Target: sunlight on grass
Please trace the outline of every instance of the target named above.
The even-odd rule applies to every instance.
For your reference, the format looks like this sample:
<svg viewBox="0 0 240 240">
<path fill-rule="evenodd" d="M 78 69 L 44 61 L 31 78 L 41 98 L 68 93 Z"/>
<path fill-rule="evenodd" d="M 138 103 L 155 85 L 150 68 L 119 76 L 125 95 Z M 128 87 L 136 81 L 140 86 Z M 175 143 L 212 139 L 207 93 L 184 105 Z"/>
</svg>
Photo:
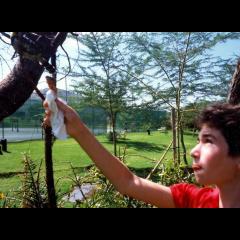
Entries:
<svg viewBox="0 0 240 240">
<path fill-rule="evenodd" d="M 171 133 L 166 133 L 152 132 L 150 136 L 145 133 L 128 133 L 126 140 L 119 140 L 118 148 L 123 149 L 126 145 L 127 149 L 126 163 L 129 167 L 138 169 L 147 168 L 152 168 L 161 157 L 171 140 Z M 42 159 L 44 159 L 44 141 L 25 141 L 27 142 L 9 143 L 8 147 L 9 153 L 5 153 L 0 156 L 0 192 L 6 192 L 19 187 L 20 185 L 20 175 L 23 170 L 22 157 L 22 153 L 29 152 L 33 160 L 38 165 Z M 72 177 L 71 165 L 75 168 L 82 172 L 84 168 L 93 164 L 89 157 L 87 155 L 72 138 L 65 141 L 61 141 L 57 140 L 54 144 L 53 151 L 53 160 L 55 175 L 55 180 L 63 191 L 67 191 L 72 186 L 68 177 Z M 189 154 L 190 150 L 196 142 L 196 137 L 189 135 L 185 135 L 185 142 L 187 149 L 189 165 L 191 161 Z M 97 137 L 100 142 L 110 151 L 113 152 L 113 144 L 107 140 L 106 136 L 102 135 Z M 164 160 L 164 162 L 172 161 L 172 151 L 169 151 Z M 44 175 L 45 166 L 43 161 L 42 174 Z"/>
</svg>

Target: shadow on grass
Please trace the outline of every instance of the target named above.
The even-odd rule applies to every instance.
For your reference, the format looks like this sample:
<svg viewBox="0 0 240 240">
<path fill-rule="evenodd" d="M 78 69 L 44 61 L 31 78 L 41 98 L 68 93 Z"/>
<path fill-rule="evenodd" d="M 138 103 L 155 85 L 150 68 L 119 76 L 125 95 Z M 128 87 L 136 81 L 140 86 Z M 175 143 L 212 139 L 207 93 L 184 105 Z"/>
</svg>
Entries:
<svg viewBox="0 0 240 240">
<path fill-rule="evenodd" d="M 0 173 L 0 179 L 6 178 L 10 178 L 15 176 L 24 174 L 24 172 L 8 172 L 4 173 Z"/>
<path fill-rule="evenodd" d="M 12 153 L 9 151 L 3 151 L 3 153 Z"/>
<path fill-rule="evenodd" d="M 126 145 L 128 149 L 129 148 L 132 148 L 136 150 L 148 151 L 151 152 L 151 151 L 158 152 L 162 152 L 167 147 L 166 145 L 162 145 L 160 146 L 157 144 L 150 143 L 137 141 L 118 140 L 117 143 L 118 144 Z M 108 141 L 105 143 L 113 143 L 109 141 Z"/>
</svg>

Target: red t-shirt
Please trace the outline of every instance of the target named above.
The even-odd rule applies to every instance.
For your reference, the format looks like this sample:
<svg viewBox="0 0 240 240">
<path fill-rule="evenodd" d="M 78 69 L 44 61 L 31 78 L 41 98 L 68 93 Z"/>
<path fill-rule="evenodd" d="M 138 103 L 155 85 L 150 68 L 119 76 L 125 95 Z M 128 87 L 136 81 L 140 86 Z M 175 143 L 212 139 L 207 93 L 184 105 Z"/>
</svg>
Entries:
<svg viewBox="0 0 240 240">
<path fill-rule="evenodd" d="M 179 208 L 219 208 L 219 192 L 217 188 L 212 188 L 208 187 L 200 188 L 192 184 L 189 184 L 182 183 L 178 184 L 175 184 L 170 187 L 174 201 L 176 207 Z"/>
</svg>

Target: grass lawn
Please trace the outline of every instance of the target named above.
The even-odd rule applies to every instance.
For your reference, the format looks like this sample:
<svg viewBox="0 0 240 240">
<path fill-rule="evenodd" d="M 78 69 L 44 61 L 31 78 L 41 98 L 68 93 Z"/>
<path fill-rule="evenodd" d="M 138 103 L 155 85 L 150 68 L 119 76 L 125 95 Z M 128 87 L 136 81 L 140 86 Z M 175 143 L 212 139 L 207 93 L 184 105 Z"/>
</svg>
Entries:
<svg viewBox="0 0 240 240">
<path fill-rule="evenodd" d="M 120 152 L 123 152 L 123 148 L 127 146 L 126 157 L 126 163 L 129 167 L 139 169 L 153 167 L 157 161 L 161 158 L 161 156 L 171 141 L 171 134 L 169 133 L 152 132 L 150 136 L 145 133 L 128 133 L 126 140 L 119 141 Z M 26 141 L 28 142 L 10 143 L 8 145 L 8 149 L 9 153 L 0 154 L 0 192 L 8 193 L 7 192 L 18 189 L 21 184 L 21 172 L 23 171 L 22 156 L 24 152 L 30 153 L 33 160 L 38 164 L 40 163 L 41 159 L 44 159 L 44 141 Z M 61 188 L 61 191 L 67 191 L 70 189 L 72 182 L 67 178 L 73 176 L 71 165 L 74 167 L 79 174 L 83 173 L 85 167 L 89 166 L 93 163 L 72 138 L 65 141 L 61 141 L 57 140 L 54 144 L 53 151 L 53 157 L 55 176 L 55 180 L 57 184 L 57 188 Z M 196 144 L 196 138 L 191 135 L 185 135 L 185 142 L 188 154 L 187 156 L 189 164 L 191 164 L 191 160 L 189 155 L 190 149 Z M 102 135 L 97 137 L 100 142 L 109 150 L 112 152 L 113 148 L 112 143 L 108 141 L 106 137 Z M 172 161 L 172 151 L 169 151 L 164 160 L 165 161 Z"/>
</svg>

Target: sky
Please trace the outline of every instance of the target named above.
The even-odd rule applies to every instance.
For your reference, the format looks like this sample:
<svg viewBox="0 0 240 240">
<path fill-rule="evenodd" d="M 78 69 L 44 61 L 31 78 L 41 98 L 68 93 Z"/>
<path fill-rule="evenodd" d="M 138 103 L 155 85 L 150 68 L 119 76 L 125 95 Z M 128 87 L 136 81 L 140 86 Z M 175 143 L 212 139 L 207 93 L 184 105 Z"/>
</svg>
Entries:
<svg viewBox="0 0 240 240">
<path fill-rule="evenodd" d="M 230 40 L 226 43 L 223 43 L 216 46 L 213 51 L 214 51 L 217 56 L 220 56 L 224 58 L 232 57 L 235 54 L 239 56 L 240 56 L 240 40 Z"/>
<path fill-rule="evenodd" d="M 229 41 L 225 43 L 219 44 L 212 50 L 212 52 L 215 56 L 219 56 L 223 58 L 230 58 L 234 56 L 234 55 L 238 55 L 240 58 L 240 40 L 229 40 Z M 77 57 L 77 45 L 75 40 L 70 39 L 65 42 L 64 47 L 70 56 L 75 57 Z M 66 83 L 64 78 L 62 81 L 58 82 L 58 88 L 65 89 Z M 46 86 L 44 79 L 39 85 L 39 89 L 47 87 Z M 71 78 L 67 77 L 66 80 L 69 85 L 71 85 Z M 70 87 L 67 88 L 71 89 Z"/>
<path fill-rule="evenodd" d="M 13 48 L 10 46 L 6 48 L 7 45 L 0 41 L 0 79 L 2 79 L 6 77 L 11 70 L 16 62 L 17 58 L 12 59 L 14 52 Z M 64 43 L 63 46 L 66 51 L 67 51 L 69 56 L 73 57 L 77 57 L 77 45 L 76 40 L 71 39 L 67 39 Z M 50 74 L 47 72 L 45 70 L 39 82 L 38 89 L 43 89 L 47 87 L 46 81 L 45 80 L 45 76 Z M 70 81 L 72 80 L 67 77 L 58 82 L 58 88 L 65 89 L 66 89 L 66 82 L 70 85 L 71 85 Z M 61 67 L 68 66 L 68 65 L 67 61 L 60 59 L 60 65 Z M 58 53 L 60 54 L 64 54 L 64 53 L 59 47 Z M 62 75 L 58 75 L 58 79 L 62 78 L 64 76 Z M 1 60 L 4 58 L 6 60 Z M 4 47 L 4 51 L 2 50 Z"/>
<path fill-rule="evenodd" d="M 67 39 L 64 43 L 63 46 L 66 51 L 70 57 L 77 58 L 77 45 L 76 40 L 71 39 Z M 71 83 L 71 78 L 69 77 L 62 78 L 64 77 L 64 75 L 58 74 L 57 79 L 58 79 L 57 86 L 58 88 L 66 90 L 67 89 L 72 88 L 70 87 Z M 39 82 L 38 87 L 39 89 L 43 89 L 47 87 L 47 85 L 45 80 L 45 76 L 49 74 L 45 70 Z M 68 64 L 67 60 L 60 59 L 60 67 L 68 66 Z M 65 54 L 60 48 L 58 52 L 60 54 Z M 72 68 L 73 64 L 71 61 L 71 66 Z M 59 79 L 64 78 L 61 80 Z"/>
<path fill-rule="evenodd" d="M 240 58 L 240 40 L 229 40 L 229 41 L 225 43 L 219 44 L 214 48 L 212 52 L 215 56 L 219 56 L 223 58 L 227 58 L 235 56 L 234 55 L 234 54 L 239 56 Z M 7 52 L 4 56 L 6 60 L 6 62 L 5 62 L 1 60 L 0 63 L 0 69 L 2 69 L 2 71 L 0 71 L 0 77 L 3 78 L 10 72 L 10 68 L 13 67 L 14 64 L 16 60 L 11 60 L 12 54 L 13 56 L 13 51 L 11 47 L 10 47 Z M 65 41 L 63 46 L 68 53 L 69 56 L 74 57 L 76 58 L 78 53 L 77 49 L 78 49 L 76 40 L 72 39 L 68 39 Z M 70 84 L 71 86 L 71 77 L 67 77 L 57 82 L 57 87 L 61 89 L 66 89 L 70 90 L 71 89 Z M 46 88 L 47 86 L 45 82 L 45 76 L 49 74 L 45 71 L 39 82 L 38 88 L 41 89 Z M 60 67 L 67 66 L 67 62 L 66 60 L 60 59 Z M 0 59 L 3 52 L 1 49 L 3 46 L 3 44 L 0 40 Z M 59 54 L 64 54 L 60 48 L 59 50 Z M 63 76 L 59 74 L 58 79 L 62 78 Z"/>
<path fill-rule="evenodd" d="M 238 55 L 240 58 L 240 40 L 229 40 L 229 41 L 225 43 L 219 44 L 212 50 L 212 52 L 215 56 L 219 56 L 223 58 L 229 58 L 235 56 L 233 55 Z M 77 45 L 75 40 L 70 39 L 65 42 L 64 47 L 70 56 L 75 57 L 77 57 Z M 58 88 L 65 89 L 66 83 L 64 78 L 62 81 L 58 82 Z M 45 81 L 44 80 L 39 84 L 39 88 L 43 88 L 46 87 Z M 71 85 L 71 78 L 67 77 L 66 79 L 68 84 Z"/>
</svg>

